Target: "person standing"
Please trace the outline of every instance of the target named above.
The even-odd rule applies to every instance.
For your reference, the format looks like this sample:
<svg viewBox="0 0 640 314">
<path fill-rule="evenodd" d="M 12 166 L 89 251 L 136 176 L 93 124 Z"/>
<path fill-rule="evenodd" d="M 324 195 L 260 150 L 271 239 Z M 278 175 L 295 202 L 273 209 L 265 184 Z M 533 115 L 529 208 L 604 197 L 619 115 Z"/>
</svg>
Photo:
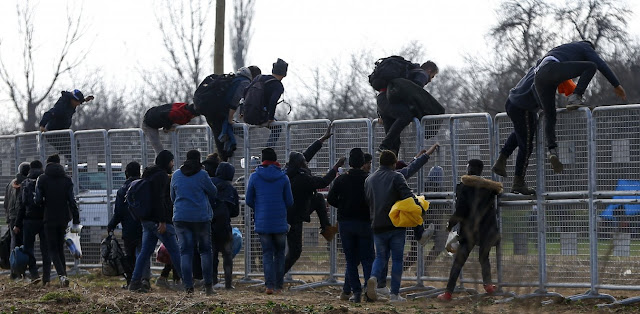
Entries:
<svg viewBox="0 0 640 314">
<path fill-rule="evenodd" d="M 15 231 L 20 229 L 15 229 L 17 217 L 21 206 L 21 191 L 22 189 L 21 184 L 28 176 L 30 169 L 30 164 L 27 162 L 23 162 L 18 167 L 18 172 L 13 180 L 6 185 L 5 192 L 5 198 L 3 204 L 5 210 L 6 218 L 11 238 L 10 248 L 11 252 L 17 246 L 23 245 L 23 234 Z M 16 279 L 23 274 L 17 274 L 12 271 L 11 274 L 11 278 Z"/>
</svg>

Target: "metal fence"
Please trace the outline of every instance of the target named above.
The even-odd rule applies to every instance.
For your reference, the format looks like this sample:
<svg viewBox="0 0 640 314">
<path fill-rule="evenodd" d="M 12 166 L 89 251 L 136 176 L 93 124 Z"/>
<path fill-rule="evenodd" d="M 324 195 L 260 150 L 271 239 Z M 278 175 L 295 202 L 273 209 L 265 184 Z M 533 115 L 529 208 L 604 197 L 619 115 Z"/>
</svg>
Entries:
<svg viewBox="0 0 640 314">
<path fill-rule="evenodd" d="M 418 245 L 411 231 L 407 233 L 404 280 L 416 283 L 405 290 L 427 289 L 410 297 L 434 296 L 438 289 L 424 286 L 423 282 L 442 282 L 447 280 L 452 257 L 444 253 L 445 223 L 455 206 L 455 187 L 466 170 L 467 160 L 475 158 L 485 161 L 485 175 L 504 182 L 505 192 L 498 201 L 502 242 L 491 255 L 494 279 L 506 290 L 517 288 L 518 298 L 541 297 L 560 297 L 551 289 L 564 288 L 585 289 L 586 293 L 568 297 L 569 299 L 600 298 L 612 301 L 614 297 L 599 293 L 599 289 L 640 290 L 640 186 L 640 104 L 571 111 L 558 110 L 556 130 L 559 154 L 564 166 L 563 173 L 554 174 L 547 162 L 543 115 L 538 126 L 536 144 L 526 173 L 527 183 L 536 189 L 538 195 L 527 197 L 510 193 L 511 177 L 499 178 L 490 173 L 490 168 L 501 147 L 513 128 L 507 114 L 498 114 L 492 119 L 487 113 L 428 116 L 414 122 L 403 131 L 400 158 L 408 162 L 420 151 L 437 142 L 441 145 L 420 172 L 407 181 L 415 192 L 424 194 L 432 203 L 425 223 L 435 225 L 436 237 L 425 247 Z M 4 187 L 12 180 L 20 162 L 44 158 L 53 153 L 59 153 L 75 185 L 84 226 L 81 240 L 84 250 L 83 264 L 99 264 L 98 246 L 111 216 L 115 191 L 124 183 L 124 165 L 135 160 L 148 167 L 154 160 L 153 150 L 140 129 L 36 132 L 0 137 L 0 183 Z M 333 136 L 307 165 L 315 175 L 323 175 L 341 157 L 347 157 L 349 150 L 357 146 L 374 156 L 374 171 L 377 164 L 377 148 L 385 134 L 382 125 L 368 119 L 277 122 L 267 128 L 237 124 L 233 126 L 238 148 L 229 160 L 236 168 L 234 183 L 242 198 L 250 174 L 258 163 L 262 148 L 273 147 L 283 165 L 291 151 L 302 152 L 332 126 Z M 304 225 L 303 254 L 290 273 L 296 281 L 312 275 L 325 277 L 322 282 L 299 286 L 303 288 L 325 284 L 341 284 L 337 279 L 344 277 L 345 263 L 340 237 L 328 244 L 319 234 L 319 220 L 312 214 L 312 222 Z M 242 204 L 240 215 L 231 222 L 244 233 L 244 248 L 235 261 L 235 272 L 249 282 L 262 275 L 260 244 L 253 228 L 252 211 Z M 214 140 L 208 125 L 179 126 L 175 132 L 161 133 L 163 145 L 176 155 L 176 168 L 184 160 L 186 151 L 197 148 L 203 156 L 214 151 Z M 476 251 L 465 267 L 461 283 L 481 283 Z M 442 179 L 430 176 L 431 168 L 442 168 Z M 516 151 L 508 162 L 508 173 L 513 174 Z M 335 208 L 328 208 L 332 224 L 336 219 Z"/>
</svg>

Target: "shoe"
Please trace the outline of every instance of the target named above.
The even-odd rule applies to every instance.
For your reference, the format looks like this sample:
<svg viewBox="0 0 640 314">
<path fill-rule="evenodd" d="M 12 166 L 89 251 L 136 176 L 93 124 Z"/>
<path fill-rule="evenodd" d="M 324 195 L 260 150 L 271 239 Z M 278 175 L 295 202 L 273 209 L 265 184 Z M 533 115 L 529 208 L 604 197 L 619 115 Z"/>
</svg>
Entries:
<svg viewBox="0 0 640 314">
<path fill-rule="evenodd" d="M 423 232 L 421 237 L 418 242 L 423 246 L 427 244 L 427 243 L 435 233 L 435 227 L 433 223 L 432 223 L 428 225 Z"/>
<path fill-rule="evenodd" d="M 437 296 L 437 299 L 443 301 L 451 301 L 452 299 L 452 294 L 449 292 L 447 291 Z"/>
<path fill-rule="evenodd" d="M 354 293 L 349 299 L 348 297 L 348 301 L 354 303 L 361 303 L 361 293 Z"/>
<path fill-rule="evenodd" d="M 141 280 L 142 288 L 142 292 L 149 292 L 151 289 L 151 285 L 149 279 L 143 279 Z"/>
<path fill-rule="evenodd" d="M 170 287 L 170 285 L 167 278 L 161 276 L 156 279 L 155 285 L 158 287 L 169 289 Z"/>
<path fill-rule="evenodd" d="M 490 284 L 485 284 L 483 287 L 487 294 L 493 294 L 496 290 L 497 289 L 496 285 Z"/>
<path fill-rule="evenodd" d="M 377 295 L 390 296 L 390 289 L 387 287 L 381 287 L 383 288 L 378 288 L 376 289 L 376 293 Z"/>
<path fill-rule="evenodd" d="M 339 297 L 339 299 L 343 301 L 347 301 L 352 297 L 352 293 L 346 293 L 343 291 L 342 291 Z"/>
<path fill-rule="evenodd" d="M 69 287 L 69 283 L 70 283 L 67 277 L 65 276 L 60 276 L 60 280 L 62 288 L 63 287 Z"/>
<path fill-rule="evenodd" d="M 192 287 L 190 288 L 185 288 L 185 292 L 188 294 L 193 294 L 194 292 L 194 288 Z"/>
<path fill-rule="evenodd" d="M 377 284 L 377 278 L 372 276 L 368 279 L 365 294 L 367 297 L 369 301 L 377 301 L 378 298 L 376 290 Z"/>
<path fill-rule="evenodd" d="M 570 110 L 575 110 L 581 107 L 585 107 L 588 106 L 584 103 L 582 95 L 575 94 L 571 94 L 568 98 L 568 102 L 566 108 L 567 110 L 572 111 Z"/>
<path fill-rule="evenodd" d="M 327 226 L 319 233 L 325 238 L 327 242 L 331 242 L 338 231 L 338 227 L 332 226 Z"/>
<path fill-rule="evenodd" d="M 225 285 L 224 289 L 227 290 L 233 290 L 236 288 L 232 285 Z"/>
<path fill-rule="evenodd" d="M 391 294 L 390 297 L 389 302 L 395 303 L 396 302 L 405 302 L 407 301 L 406 298 L 403 297 L 398 294 Z"/>
<path fill-rule="evenodd" d="M 524 195 L 535 195 L 535 190 L 533 189 L 528 188 L 528 187 L 524 178 L 524 176 L 514 176 L 514 178 L 512 188 L 512 193 L 518 193 Z"/>
<path fill-rule="evenodd" d="M 213 286 L 211 285 L 205 285 L 205 293 L 207 296 L 211 296 L 212 295 L 217 294 L 213 288 Z"/>
<path fill-rule="evenodd" d="M 141 281 L 132 281 L 129 285 L 129 291 L 140 292 L 142 292 L 142 285 Z"/>
<path fill-rule="evenodd" d="M 502 154 L 501 153 L 492 168 L 493 172 L 500 176 L 505 177 L 507 176 L 506 169 L 508 157 Z"/>
<path fill-rule="evenodd" d="M 268 295 L 272 295 L 274 292 L 274 290 L 270 288 L 267 288 L 265 291 L 266 294 Z"/>
<path fill-rule="evenodd" d="M 560 160 L 558 156 L 557 151 L 556 149 L 550 149 L 549 152 L 549 160 L 553 169 L 554 173 L 561 173 L 563 170 L 563 165 Z"/>
</svg>

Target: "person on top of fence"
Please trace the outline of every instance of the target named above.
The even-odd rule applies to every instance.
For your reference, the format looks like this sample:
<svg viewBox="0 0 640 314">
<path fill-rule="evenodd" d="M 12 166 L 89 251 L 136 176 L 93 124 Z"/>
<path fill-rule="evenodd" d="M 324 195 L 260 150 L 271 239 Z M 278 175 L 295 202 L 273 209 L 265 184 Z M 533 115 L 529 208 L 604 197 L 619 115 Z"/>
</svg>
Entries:
<svg viewBox="0 0 640 314">
<path fill-rule="evenodd" d="M 204 116 L 212 131 L 218 154 L 223 161 L 227 161 L 233 154 L 236 149 L 236 140 L 233 132 L 234 116 L 244 95 L 244 91 L 255 77 L 261 74 L 261 70 L 256 66 L 240 67 L 235 73 L 218 75 L 214 74 L 207 76 L 199 85 L 194 94 L 193 100 L 197 111 Z"/>
<path fill-rule="evenodd" d="M 73 183 L 70 177 L 66 175 L 63 167 L 60 163 L 60 157 L 56 154 L 47 157 L 47 164 L 43 174 L 39 176 L 36 183 L 35 196 L 34 200 L 35 204 L 44 207 L 43 223 L 46 236 L 49 255 L 55 267 L 62 286 L 67 287 L 70 285 L 67 276 L 64 251 L 66 229 L 70 220 L 74 221 L 70 232 L 78 233 L 80 230 L 79 223 L 80 225 L 79 210 L 74 196 L 73 187 Z"/>
<path fill-rule="evenodd" d="M 23 237 L 22 233 L 16 232 L 14 228 L 20 208 L 21 184 L 28 176 L 30 169 L 30 165 L 28 162 L 24 162 L 19 165 L 18 170 L 19 170 L 14 179 L 8 183 L 5 189 L 5 197 L 3 202 L 4 210 L 5 208 L 6 219 L 11 237 L 10 250 L 13 251 L 16 246 L 22 245 L 23 241 Z M 23 274 L 16 274 L 12 272 L 10 278 L 15 279 Z"/>
<path fill-rule="evenodd" d="M 35 238 L 37 234 L 40 241 L 40 250 L 42 258 L 43 278 L 43 285 L 50 281 L 51 261 L 49 254 L 47 244 L 47 239 L 44 230 L 43 219 L 44 211 L 43 207 L 35 204 L 34 199 L 37 178 L 44 172 L 42 163 L 38 160 L 35 160 L 30 163 L 30 169 L 26 178 L 21 184 L 17 217 L 12 231 L 16 234 L 21 232 L 25 251 L 30 255 L 28 267 L 32 283 L 39 281 L 38 269 L 34 255 L 35 251 Z"/>
<path fill-rule="evenodd" d="M 134 266 L 136 263 L 136 255 L 140 252 L 142 243 L 142 227 L 140 221 L 135 218 L 129 211 L 128 205 L 125 201 L 125 196 L 133 181 L 140 179 L 141 175 L 141 167 L 138 162 L 134 161 L 127 163 L 125 173 L 126 180 L 116 193 L 113 216 L 109 222 L 107 228 L 108 233 L 112 233 L 120 223 L 122 227 L 122 236 L 126 258 L 130 267 L 126 268 L 125 277 L 127 281 L 127 287 L 130 284 Z M 144 269 L 143 280 L 149 281 L 151 276 L 150 269 L 150 265 L 146 265 Z"/>
<path fill-rule="evenodd" d="M 456 208 L 454 213 L 448 221 L 447 230 L 450 231 L 459 223 L 459 245 L 457 249 L 445 292 L 437 296 L 439 300 L 449 301 L 452 297 L 458 277 L 470 253 L 475 245 L 479 245 L 479 261 L 481 265 L 483 286 L 488 295 L 496 292 L 496 286 L 491 283 L 491 268 L 489 258 L 491 247 L 496 246 L 500 240 L 500 233 L 497 220 L 496 201 L 496 196 L 502 193 L 502 183 L 482 178 L 483 164 L 481 160 L 470 159 L 467 166 L 467 174 L 461 177 L 461 181 L 456 188 Z"/>
<path fill-rule="evenodd" d="M 137 219 L 141 221 L 143 233 L 141 250 L 137 257 L 129 288 L 130 291 L 148 292 L 150 288 L 150 282 L 141 280 L 149 265 L 149 260 L 155 249 L 158 239 L 164 244 L 169 253 L 175 272 L 181 273 L 180 254 L 176 238 L 176 233 L 173 223 L 173 205 L 170 196 L 170 175 L 174 166 L 174 155 L 170 152 L 164 149 L 155 157 L 155 164 L 144 169 L 141 181 L 137 185 L 144 184 L 137 189 L 137 193 L 132 192 L 133 184 L 127 193 L 144 194 L 135 196 L 141 199 L 146 197 L 144 215 L 137 214 Z"/>
<path fill-rule="evenodd" d="M 314 176 L 309 168 L 307 164 L 322 147 L 324 142 L 332 136 L 331 129 L 329 125 L 324 135 L 309 146 L 303 153 L 293 152 L 289 153 L 289 160 L 286 165 L 285 172 L 289 178 L 294 200 L 293 206 L 288 209 L 287 220 L 290 227 L 287 236 L 288 251 L 285 261 L 285 273 L 289 272 L 300 256 L 302 251 L 303 227 L 303 222 L 310 222 L 310 214 L 315 211 L 320 221 L 320 232 L 327 241 L 331 241 L 338 230 L 336 226 L 331 226 L 327 212 L 327 208 L 324 196 L 315 190 L 328 187 L 336 177 L 339 168 L 346 162 L 344 157 L 340 158 L 333 167 L 323 176 Z"/>
<path fill-rule="evenodd" d="M 266 294 L 271 294 L 282 291 L 284 284 L 286 234 L 288 230 L 287 217 L 287 208 L 291 207 L 294 202 L 289 179 L 281 169 L 280 165 L 277 161 L 277 153 L 271 148 L 264 148 L 262 152 L 262 164 L 256 168 L 255 172 L 250 175 L 246 195 L 246 204 L 255 211 L 255 232 L 259 235 L 263 256 L 263 269 L 265 278 Z"/>
<path fill-rule="evenodd" d="M 279 99 L 284 92 L 284 87 L 281 81 L 286 77 L 288 68 L 288 63 L 279 58 L 273 64 L 272 75 L 259 75 L 255 77 L 249 86 L 245 89 L 244 96 L 242 103 L 241 117 L 245 123 L 252 125 L 268 127 L 275 121 L 275 114 Z M 282 131 L 282 127 L 277 127 L 271 131 L 266 147 L 273 147 L 278 140 Z"/>
<path fill-rule="evenodd" d="M 443 114 L 445 109 L 423 88 L 440 72 L 437 66 L 433 61 L 428 61 L 420 65 L 398 56 L 391 56 L 377 61 L 374 71 L 369 77 L 370 85 L 379 93 L 376 98 L 378 114 L 382 121 L 386 135 L 378 150 L 391 150 L 397 155 L 401 146 L 400 134 L 415 118 L 421 119 L 424 115 Z"/>
<path fill-rule="evenodd" d="M 182 280 L 186 293 L 194 293 L 193 272 L 192 266 L 195 245 L 197 245 L 201 259 L 201 264 L 206 296 L 214 293 L 212 272 L 211 223 L 213 216 L 212 205 L 217 195 L 217 190 L 206 171 L 202 170 L 201 155 L 198 150 L 189 150 L 186 155 L 186 159 L 182 166 L 172 174 L 170 189 L 170 195 L 174 205 L 173 220 L 179 241 L 181 260 Z"/>
<path fill-rule="evenodd" d="M 235 187 L 231 183 L 235 174 L 235 169 L 233 165 L 226 162 L 221 162 L 214 173 L 208 172 L 212 182 L 216 186 L 218 193 L 216 198 L 216 202 L 213 206 L 212 234 L 213 242 L 213 285 L 218 284 L 218 264 L 219 266 L 218 254 L 220 253 L 223 258 L 223 268 L 225 280 L 225 289 L 233 289 L 232 283 L 233 267 L 233 253 L 232 249 L 233 239 L 232 233 L 231 218 L 237 217 L 240 213 L 238 192 Z"/>
<path fill-rule="evenodd" d="M 366 296 L 373 301 L 377 300 L 377 294 L 376 290 L 378 278 L 382 277 L 383 269 L 388 263 L 390 255 L 392 259 L 390 302 L 405 301 L 399 294 L 401 282 L 406 229 L 394 226 L 389 217 L 392 206 L 398 201 L 414 196 L 403 175 L 395 171 L 395 166 L 397 162 L 397 157 L 392 151 L 386 150 L 380 154 L 379 169 L 365 180 L 365 191 L 366 199 L 370 209 L 370 215 L 372 222 L 376 255 L 373 266 L 372 274 L 367 283 Z"/>
<path fill-rule="evenodd" d="M 176 126 L 188 124 L 192 119 L 199 115 L 194 104 L 183 103 L 172 103 L 152 107 L 147 110 L 142 121 L 141 128 L 147 138 L 151 144 L 156 156 L 164 149 L 161 140 L 160 141 L 159 129 L 163 129 L 165 133 L 175 130 Z"/>
</svg>

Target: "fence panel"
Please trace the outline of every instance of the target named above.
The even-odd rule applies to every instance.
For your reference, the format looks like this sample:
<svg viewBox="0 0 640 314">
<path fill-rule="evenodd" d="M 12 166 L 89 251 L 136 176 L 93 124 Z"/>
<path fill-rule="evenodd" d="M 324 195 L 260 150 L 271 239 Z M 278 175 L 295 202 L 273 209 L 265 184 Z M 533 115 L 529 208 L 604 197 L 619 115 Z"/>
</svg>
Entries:
<svg viewBox="0 0 640 314">
<path fill-rule="evenodd" d="M 44 161 L 40 152 L 40 147 L 39 143 L 40 139 L 40 132 L 34 131 L 35 132 L 30 132 L 19 134 L 15 136 L 16 146 L 17 151 L 16 154 L 16 165 L 22 162 L 29 162 L 35 160 L 39 160 Z"/>
<path fill-rule="evenodd" d="M 203 159 L 209 154 L 211 137 L 211 133 L 209 127 L 206 125 L 185 125 L 177 127 L 175 134 L 176 138 L 177 138 L 175 160 L 176 170 L 186 159 L 186 153 L 190 150 L 198 150 L 201 154 Z"/>
<path fill-rule="evenodd" d="M 16 156 L 16 140 L 14 136 L 0 136 L 0 196 L 4 197 L 5 193 L 5 188 L 15 177 L 17 171 Z"/>
<path fill-rule="evenodd" d="M 494 122 L 496 145 L 497 145 L 495 155 L 497 157 L 513 130 L 513 124 L 512 122 L 506 113 L 500 113 L 495 116 Z M 511 191 L 515 167 L 516 160 L 519 149 L 517 147 L 508 160 L 507 167 L 507 177 L 505 178 L 495 175 L 494 177 L 503 183 L 505 193 Z M 525 173 L 525 180 L 530 188 L 536 188 L 536 171 L 538 162 L 536 156 L 536 146 L 535 143 L 528 162 L 528 166 Z M 488 172 L 491 169 L 486 168 Z M 537 132 L 534 129 L 533 132 Z"/>
<path fill-rule="evenodd" d="M 254 156 L 249 155 L 249 151 L 248 147 L 249 143 L 248 136 L 249 132 L 249 128 L 247 124 L 236 123 L 234 126 L 234 133 L 237 144 L 237 149 L 234 153 L 228 160 L 235 168 L 234 180 L 233 183 L 242 199 L 244 197 L 246 185 L 249 181 L 244 178 L 248 178 L 250 174 L 260 163 L 260 155 Z"/>
<path fill-rule="evenodd" d="M 422 148 L 421 145 L 420 133 L 421 127 L 419 119 L 413 119 L 415 120 L 403 130 L 401 134 L 401 144 L 397 159 L 406 162 L 408 165 Z M 375 150 L 379 147 L 385 137 L 385 133 L 383 124 L 379 122 L 379 119 L 375 119 L 372 124 L 373 130 L 373 143 Z M 414 192 L 418 192 L 419 188 L 418 184 L 419 178 L 419 172 L 417 174 L 408 179 L 407 182 Z M 379 166 L 378 161 L 379 153 L 376 153 L 372 163 L 374 170 Z"/>
<path fill-rule="evenodd" d="M 175 141 L 176 131 L 168 131 L 166 132 L 162 129 L 159 130 L 159 135 L 162 146 L 164 150 L 167 150 L 173 153 L 175 159 L 178 154 L 177 153 L 175 145 Z M 145 165 L 150 165 L 154 163 L 157 154 L 154 150 L 147 136 L 145 136 L 145 144 L 144 148 L 145 158 Z M 175 165 L 179 165 L 175 160 L 174 161 Z"/>
<path fill-rule="evenodd" d="M 452 115 L 440 115 L 436 116 L 424 116 L 421 121 L 423 136 L 422 142 L 424 147 L 429 147 L 437 141 L 440 145 L 439 149 L 430 158 L 429 164 L 442 168 L 442 178 L 429 178 L 430 167 L 427 166 L 422 168 L 422 176 L 424 179 L 425 185 L 418 190 L 420 192 L 429 192 L 448 193 L 452 195 L 455 185 L 455 178 L 453 178 L 453 165 L 451 133 L 450 127 Z M 434 185 L 435 181 L 440 183 Z"/>
</svg>

